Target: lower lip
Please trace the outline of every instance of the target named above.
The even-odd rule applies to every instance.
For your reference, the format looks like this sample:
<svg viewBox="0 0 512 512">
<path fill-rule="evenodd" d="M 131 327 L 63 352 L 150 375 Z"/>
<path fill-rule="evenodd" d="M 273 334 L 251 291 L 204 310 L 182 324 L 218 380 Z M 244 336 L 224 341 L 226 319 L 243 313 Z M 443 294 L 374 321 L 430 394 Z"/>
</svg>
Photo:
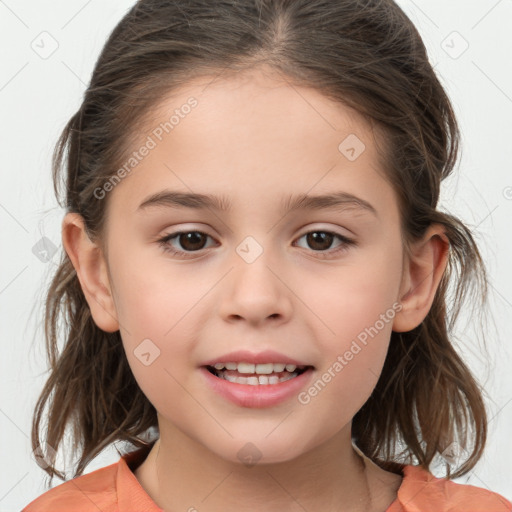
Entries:
<svg viewBox="0 0 512 512">
<path fill-rule="evenodd" d="M 221 378 L 215 376 L 205 367 L 199 368 L 211 389 L 225 398 L 242 407 L 255 408 L 262 408 L 271 407 L 281 403 L 295 395 L 305 386 L 313 373 L 313 369 L 309 368 L 301 374 L 278 384 L 256 385 L 233 383 Z"/>
</svg>

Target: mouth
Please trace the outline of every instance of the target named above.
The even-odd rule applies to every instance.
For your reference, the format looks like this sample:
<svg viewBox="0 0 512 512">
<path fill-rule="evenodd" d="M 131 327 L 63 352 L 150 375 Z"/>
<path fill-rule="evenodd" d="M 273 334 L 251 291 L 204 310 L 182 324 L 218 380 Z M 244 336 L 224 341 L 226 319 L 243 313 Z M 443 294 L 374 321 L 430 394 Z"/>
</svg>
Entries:
<svg viewBox="0 0 512 512">
<path fill-rule="evenodd" d="M 217 363 L 203 366 L 214 376 L 232 383 L 239 384 L 257 386 L 272 386 L 295 378 L 314 367 L 309 365 L 300 365 L 280 363 L 261 363 L 257 364 L 244 362 L 228 362 L 224 363 Z"/>
</svg>

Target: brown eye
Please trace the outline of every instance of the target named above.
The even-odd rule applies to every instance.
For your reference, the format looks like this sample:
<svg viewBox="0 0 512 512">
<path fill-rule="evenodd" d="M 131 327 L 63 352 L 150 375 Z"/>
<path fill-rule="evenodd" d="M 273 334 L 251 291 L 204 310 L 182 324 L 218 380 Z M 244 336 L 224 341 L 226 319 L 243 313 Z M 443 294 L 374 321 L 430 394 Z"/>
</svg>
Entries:
<svg viewBox="0 0 512 512">
<path fill-rule="evenodd" d="M 178 257 L 184 258 L 189 257 L 195 252 L 199 252 L 204 249 L 208 238 L 213 239 L 205 233 L 198 231 L 182 231 L 168 234 L 157 242 L 162 247 L 164 251 Z M 356 242 L 343 236 L 333 232 L 316 230 L 308 232 L 298 239 L 305 238 L 309 249 L 317 253 L 319 257 L 324 258 L 343 251 L 347 251 L 350 246 L 357 246 Z M 337 238 L 340 243 L 333 250 L 331 247 L 333 243 Z M 174 246 L 177 241 L 178 247 Z M 174 239 L 175 243 L 171 243 Z"/>
<path fill-rule="evenodd" d="M 182 231 L 178 232 L 172 233 L 159 240 L 158 243 L 164 250 L 164 251 L 172 254 L 178 256 L 186 257 L 190 253 L 200 251 L 205 248 L 205 243 L 210 236 L 200 231 Z M 178 243 L 178 249 L 170 242 L 175 239 Z"/>
<path fill-rule="evenodd" d="M 185 250 L 189 251 L 193 251 L 202 249 L 208 236 L 203 233 L 193 231 L 191 232 L 184 232 L 177 235 L 177 239 L 179 243 Z"/>
<path fill-rule="evenodd" d="M 307 247 L 313 251 L 318 253 L 318 256 L 323 258 L 343 251 L 347 251 L 351 246 L 356 246 L 357 244 L 355 241 L 336 233 L 325 231 L 317 230 L 315 231 L 311 231 L 305 234 L 301 237 L 299 239 L 305 238 Z M 341 242 L 333 250 L 331 247 L 334 240 L 338 239 Z"/>
<path fill-rule="evenodd" d="M 309 233 L 305 235 L 308 243 L 310 247 L 314 250 L 324 250 L 329 249 L 334 239 L 334 234 L 327 232 L 314 231 Z"/>
</svg>

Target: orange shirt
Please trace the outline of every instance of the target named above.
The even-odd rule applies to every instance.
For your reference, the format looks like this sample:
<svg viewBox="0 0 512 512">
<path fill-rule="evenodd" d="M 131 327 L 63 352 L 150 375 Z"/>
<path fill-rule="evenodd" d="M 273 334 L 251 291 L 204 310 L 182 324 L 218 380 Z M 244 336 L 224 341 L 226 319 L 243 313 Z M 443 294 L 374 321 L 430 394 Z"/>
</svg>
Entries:
<svg viewBox="0 0 512 512">
<path fill-rule="evenodd" d="M 163 512 L 146 493 L 132 471 L 142 462 L 147 454 L 141 449 L 122 456 L 118 462 L 62 483 L 49 490 L 26 506 L 21 512 Z M 385 512 L 512 512 L 512 503 L 500 495 L 485 489 L 436 477 L 418 466 L 405 465 L 401 468 L 403 478 L 395 500 Z"/>
</svg>

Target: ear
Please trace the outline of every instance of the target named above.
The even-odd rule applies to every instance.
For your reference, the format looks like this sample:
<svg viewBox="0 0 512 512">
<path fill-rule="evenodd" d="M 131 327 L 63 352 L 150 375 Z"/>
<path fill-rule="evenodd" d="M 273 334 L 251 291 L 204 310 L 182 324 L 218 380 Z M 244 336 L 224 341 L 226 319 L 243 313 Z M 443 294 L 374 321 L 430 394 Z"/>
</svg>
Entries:
<svg viewBox="0 0 512 512">
<path fill-rule="evenodd" d="M 111 291 L 111 286 L 107 271 L 107 265 L 100 247 L 92 242 L 85 231 L 83 217 L 76 213 L 67 213 L 64 218 L 62 225 L 62 237 L 63 245 L 76 271 L 82 289 L 90 309 L 95 324 L 105 332 L 114 332 L 120 329 L 116 311 Z"/>
<path fill-rule="evenodd" d="M 448 261 L 450 244 L 442 225 L 434 224 L 427 229 L 424 237 L 411 248 L 412 257 L 405 257 L 402 279 L 399 296 L 402 309 L 394 316 L 393 331 L 398 332 L 407 332 L 420 325 L 429 312 L 435 296 L 436 291 L 443 275 Z"/>
</svg>

